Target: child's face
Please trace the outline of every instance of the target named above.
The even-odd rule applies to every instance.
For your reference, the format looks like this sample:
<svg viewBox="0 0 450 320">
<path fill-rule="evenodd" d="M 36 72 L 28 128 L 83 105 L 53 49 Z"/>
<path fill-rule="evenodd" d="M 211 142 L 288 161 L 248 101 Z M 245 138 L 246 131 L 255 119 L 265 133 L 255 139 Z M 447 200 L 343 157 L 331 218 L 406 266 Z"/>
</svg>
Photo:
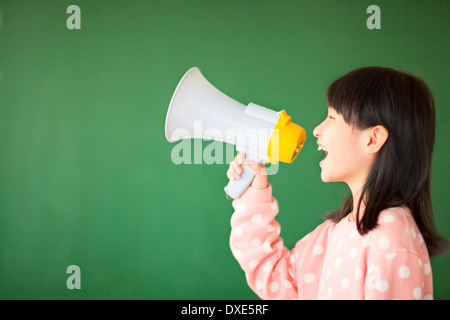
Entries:
<svg viewBox="0 0 450 320">
<path fill-rule="evenodd" d="M 317 140 L 320 149 L 326 150 L 326 156 L 319 164 L 321 168 L 321 179 L 325 182 L 335 182 L 339 181 L 346 182 L 352 189 L 352 186 L 358 187 L 362 185 L 365 180 L 373 162 L 371 157 L 369 157 L 365 151 L 365 146 L 367 142 L 367 136 L 364 131 L 346 123 L 342 115 L 329 106 L 327 118 L 319 125 L 314 129 L 313 133 Z"/>
</svg>

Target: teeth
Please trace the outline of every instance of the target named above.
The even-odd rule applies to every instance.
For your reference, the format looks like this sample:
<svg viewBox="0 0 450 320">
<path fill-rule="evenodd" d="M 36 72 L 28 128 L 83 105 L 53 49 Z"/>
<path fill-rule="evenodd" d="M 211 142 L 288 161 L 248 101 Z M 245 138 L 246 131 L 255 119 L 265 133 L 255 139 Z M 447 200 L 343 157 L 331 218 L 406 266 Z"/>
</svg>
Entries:
<svg viewBox="0 0 450 320">
<path fill-rule="evenodd" d="M 319 145 L 318 146 L 318 151 L 323 150 L 323 151 L 327 151 L 323 146 Z"/>
</svg>

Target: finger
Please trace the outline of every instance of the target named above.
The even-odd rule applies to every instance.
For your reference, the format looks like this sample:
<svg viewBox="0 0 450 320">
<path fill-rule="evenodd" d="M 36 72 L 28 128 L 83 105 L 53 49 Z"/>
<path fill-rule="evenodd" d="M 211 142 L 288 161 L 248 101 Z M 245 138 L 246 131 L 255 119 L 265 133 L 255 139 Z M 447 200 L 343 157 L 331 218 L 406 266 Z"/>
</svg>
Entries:
<svg viewBox="0 0 450 320">
<path fill-rule="evenodd" d="M 245 159 L 245 153 L 241 152 L 235 157 L 236 162 L 239 164 L 243 164 Z"/>
<path fill-rule="evenodd" d="M 234 180 L 240 178 L 242 171 L 242 167 L 234 162 L 233 162 L 229 164 L 231 165 L 230 166 L 227 172 L 227 174 L 228 178 Z"/>
<path fill-rule="evenodd" d="M 247 165 L 256 175 L 260 175 L 264 174 L 265 170 L 265 168 L 263 164 L 255 162 L 249 159 L 247 161 Z"/>
<path fill-rule="evenodd" d="M 233 180 L 235 180 L 234 172 L 230 169 L 227 171 L 227 175 L 228 179 Z"/>
<path fill-rule="evenodd" d="M 241 175 L 243 168 L 242 170 L 242 165 L 238 164 L 235 164 L 232 168 L 235 173 L 240 176 L 240 173 Z"/>
<path fill-rule="evenodd" d="M 227 172 L 227 177 L 231 180 L 235 180 L 237 177 L 237 175 L 234 170 L 230 167 Z"/>
</svg>

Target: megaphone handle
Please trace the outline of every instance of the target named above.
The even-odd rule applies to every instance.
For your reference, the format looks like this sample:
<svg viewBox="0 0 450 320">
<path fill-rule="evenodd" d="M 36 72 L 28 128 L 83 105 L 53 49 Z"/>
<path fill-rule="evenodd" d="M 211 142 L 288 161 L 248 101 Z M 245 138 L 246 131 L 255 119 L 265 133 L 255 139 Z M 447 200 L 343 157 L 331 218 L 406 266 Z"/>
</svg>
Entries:
<svg viewBox="0 0 450 320">
<path fill-rule="evenodd" d="M 242 173 L 239 179 L 234 180 L 230 180 L 228 184 L 225 188 L 225 192 L 226 192 L 228 196 L 234 199 L 238 197 L 248 188 L 252 181 L 255 175 L 253 171 L 248 167 L 245 160 L 243 164 L 242 165 Z"/>
</svg>

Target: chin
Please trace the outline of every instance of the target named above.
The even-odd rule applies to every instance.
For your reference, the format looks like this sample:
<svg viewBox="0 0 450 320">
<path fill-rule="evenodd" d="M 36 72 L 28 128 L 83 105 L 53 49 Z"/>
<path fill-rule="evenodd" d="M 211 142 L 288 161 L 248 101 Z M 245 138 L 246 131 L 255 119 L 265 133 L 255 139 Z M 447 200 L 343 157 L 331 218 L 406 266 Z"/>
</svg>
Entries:
<svg viewBox="0 0 450 320">
<path fill-rule="evenodd" d="M 328 182 L 332 182 L 327 175 L 323 173 L 323 172 L 322 170 L 321 176 L 321 180 L 326 183 Z"/>
<path fill-rule="evenodd" d="M 328 174 L 322 169 L 321 176 L 321 180 L 326 183 L 331 182 L 338 182 L 342 181 L 342 180 L 332 175 Z"/>
</svg>

